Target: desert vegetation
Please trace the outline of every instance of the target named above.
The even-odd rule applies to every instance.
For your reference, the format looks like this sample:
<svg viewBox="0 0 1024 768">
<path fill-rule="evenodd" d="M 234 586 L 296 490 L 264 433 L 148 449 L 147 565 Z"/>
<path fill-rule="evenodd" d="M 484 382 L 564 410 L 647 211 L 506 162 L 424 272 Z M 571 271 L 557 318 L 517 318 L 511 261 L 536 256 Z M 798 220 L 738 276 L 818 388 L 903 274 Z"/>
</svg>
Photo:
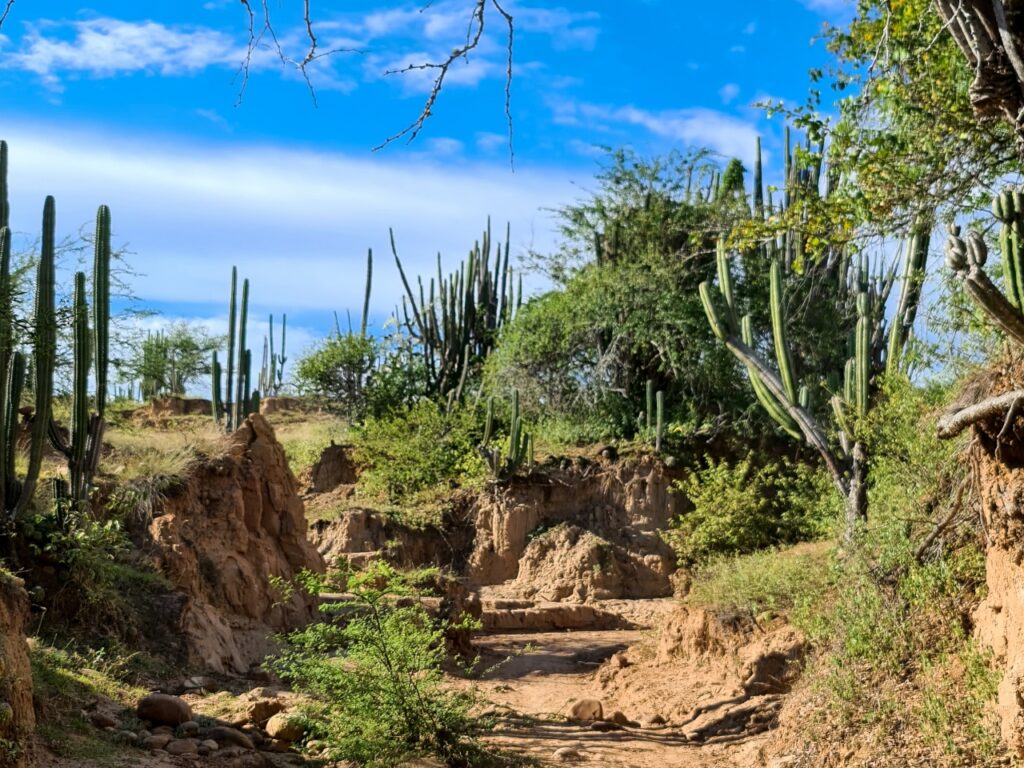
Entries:
<svg viewBox="0 0 1024 768">
<path fill-rule="evenodd" d="M 295 315 L 271 316 L 264 339 L 250 332 L 251 285 L 243 263 L 224 275 L 226 335 L 196 321 L 170 321 L 142 335 L 110 307 L 119 264 L 108 206 L 98 206 L 87 270 L 61 268 L 54 197 L 44 199 L 41 232 L 25 254 L 13 252 L 8 177 L 19 147 L 0 148 L 0 766 L 155 765 L 503 766 L 572 763 L 618 766 L 1013 765 L 1024 755 L 1024 605 L 1019 594 L 1024 476 L 1024 190 L 1020 186 L 1023 15 L 1007 3 L 860 0 L 846 24 L 826 29 L 831 68 L 813 73 L 804 106 L 765 105 L 786 122 L 781 156 L 770 160 L 757 141 L 751 167 L 698 146 L 651 158 L 626 148 L 606 150 L 587 195 L 556 210 L 561 241 L 550 253 L 514 254 L 511 229 L 487 221 L 464 258 L 416 275 L 391 231 L 388 259 L 367 252 L 362 306 L 303 351 L 290 347 Z M 375 324 L 371 298 L 388 281 L 401 303 Z M 538 278 L 541 290 L 524 292 L 523 274 Z"/>
</svg>

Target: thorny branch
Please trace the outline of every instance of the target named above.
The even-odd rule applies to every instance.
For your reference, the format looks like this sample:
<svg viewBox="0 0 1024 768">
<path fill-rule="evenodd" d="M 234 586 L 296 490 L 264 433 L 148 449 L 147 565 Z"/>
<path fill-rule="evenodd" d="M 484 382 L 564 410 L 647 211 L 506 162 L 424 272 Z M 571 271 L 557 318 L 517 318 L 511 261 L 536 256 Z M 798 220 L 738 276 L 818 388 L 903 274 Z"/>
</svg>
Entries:
<svg viewBox="0 0 1024 768">
<path fill-rule="evenodd" d="M 483 39 L 486 15 L 490 7 L 501 16 L 507 29 L 506 38 L 507 55 L 505 76 L 504 109 L 507 122 L 510 165 L 514 164 L 513 125 L 511 106 L 514 30 L 513 16 L 502 5 L 503 0 L 474 0 L 468 23 L 465 42 L 451 51 L 444 61 L 413 63 L 400 69 L 386 71 L 384 75 L 405 74 L 417 71 L 428 71 L 436 73 L 429 93 L 417 118 L 402 130 L 390 136 L 372 150 L 377 151 L 406 136 L 409 143 L 417 137 L 430 117 L 451 68 L 459 60 L 468 61 L 469 54 L 478 48 Z M 256 0 L 240 0 L 248 16 L 248 41 L 244 58 L 240 66 L 241 83 L 238 102 L 242 100 L 257 53 L 265 45 L 270 46 L 283 64 L 293 67 L 302 75 L 315 105 L 317 101 L 315 89 L 310 77 L 309 69 L 317 60 L 341 53 L 366 53 L 360 49 L 343 47 L 321 50 L 315 30 L 310 0 L 303 0 L 303 20 L 308 46 L 302 59 L 292 58 L 285 52 L 271 18 L 270 0 L 260 0 L 255 9 Z M 425 0 L 419 13 L 426 12 L 433 4 L 433 0 Z M 7 8 L 0 18 L 1 22 L 15 0 L 7 0 Z"/>
<path fill-rule="evenodd" d="M 314 30 L 311 9 L 311 0 L 303 0 L 303 17 L 308 45 L 306 52 L 301 60 L 297 60 L 287 55 L 282 45 L 272 22 L 269 0 L 260 0 L 260 22 L 249 0 L 240 0 L 246 11 L 248 18 L 248 41 L 245 55 L 240 70 L 242 81 L 239 92 L 238 103 L 242 100 L 249 79 L 254 57 L 266 38 L 270 39 L 271 45 L 282 64 L 294 67 L 300 74 L 310 92 L 314 105 L 318 105 L 316 92 L 309 75 L 309 67 L 319 60 L 340 53 L 365 53 L 357 48 L 338 47 L 323 51 L 319 50 L 319 42 Z"/>
<path fill-rule="evenodd" d="M 402 130 L 390 136 L 373 149 L 377 151 L 406 136 L 407 143 L 413 141 L 420 133 L 425 123 L 433 115 L 433 108 L 439 96 L 451 67 L 460 59 L 467 61 L 469 53 L 477 48 L 483 38 L 487 8 L 491 6 L 503 17 L 507 28 L 507 56 L 505 98 L 505 110 L 508 123 L 510 162 L 514 157 L 512 141 L 511 93 L 514 31 L 513 18 L 502 6 L 498 0 L 475 0 L 467 30 L 467 36 L 464 44 L 456 48 L 442 61 L 411 64 L 399 69 L 386 71 L 384 75 L 403 74 L 418 71 L 437 72 L 420 115 Z M 429 2 L 420 11 L 429 8 Z"/>
</svg>

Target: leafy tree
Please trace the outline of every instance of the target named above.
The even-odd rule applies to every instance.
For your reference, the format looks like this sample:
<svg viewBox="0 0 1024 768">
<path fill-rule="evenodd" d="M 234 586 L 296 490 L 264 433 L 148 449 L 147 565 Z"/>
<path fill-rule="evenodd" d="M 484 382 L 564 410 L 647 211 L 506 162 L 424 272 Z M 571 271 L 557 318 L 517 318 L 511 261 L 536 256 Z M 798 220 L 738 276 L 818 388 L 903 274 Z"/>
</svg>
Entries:
<svg viewBox="0 0 1024 768">
<path fill-rule="evenodd" d="M 206 326 L 177 321 L 157 332 L 137 340 L 127 358 L 115 360 L 114 365 L 120 381 L 130 383 L 139 381 L 143 399 L 171 395 L 184 395 L 189 385 L 209 373 L 209 359 L 212 352 L 220 346 L 222 340 L 210 334 Z"/>
<path fill-rule="evenodd" d="M 379 343 L 372 337 L 350 332 L 344 334 L 336 333 L 326 338 L 314 349 L 299 359 L 294 376 L 296 385 L 300 393 L 321 398 L 332 404 L 351 417 L 360 418 L 366 411 L 366 391 L 379 351 Z"/>
<path fill-rule="evenodd" d="M 695 292 L 698 284 L 715 270 L 715 231 L 747 206 L 742 195 L 742 165 L 731 166 L 726 195 L 719 196 L 719 171 L 707 153 L 675 154 L 649 161 L 624 150 L 613 152 L 597 179 L 599 187 L 588 200 L 560 209 L 565 244 L 556 255 L 534 258 L 561 287 L 525 306 L 505 334 L 487 367 L 486 380 L 489 389 L 520 388 L 525 411 L 593 415 L 596 408 L 617 434 L 631 434 L 648 379 L 663 391 L 675 419 L 701 423 L 716 421 L 724 413 L 739 414 L 747 405 L 735 363 L 714 341 Z"/>
</svg>

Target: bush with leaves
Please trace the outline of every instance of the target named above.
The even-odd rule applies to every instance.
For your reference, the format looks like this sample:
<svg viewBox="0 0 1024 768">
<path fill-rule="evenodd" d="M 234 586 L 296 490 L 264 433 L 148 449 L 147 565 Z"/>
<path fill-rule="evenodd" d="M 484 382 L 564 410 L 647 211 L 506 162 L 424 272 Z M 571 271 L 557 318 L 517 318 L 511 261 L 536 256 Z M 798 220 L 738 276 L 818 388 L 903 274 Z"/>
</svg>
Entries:
<svg viewBox="0 0 1024 768">
<path fill-rule="evenodd" d="M 435 622 L 417 600 L 434 571 L 401 574 L 382 561 L 375 561 L 359 573 L 342 573 L 336 586 L 354 597 L 354 606 L 347 606 L 347 617 L 316 624 L 287 636 L 287 649 L 271 663 L 273 670 L 314 701 L 302 710 L 309 734 L 324 743 L 330 760 L 349 761 L 361 766 L 392 767 L 414 757 L 434 757 L 449 765 L 484 766 L 488 758 L 473 736 L 481 724 L 468 713 L 475 700 L 469 692 L 450 690 L 443 685 L 446 622 Z"/>
<path fill-rule="evenodd" d="M 397 506 L 427 506 L 448 494 L 453 488 L 471 486 L 483 480 L 487 474 L 487 468 L 477 449 L 482 437 L 484 418 L 472 408 L 456 408 L 450 412 L 432 401 L 424 399 L 409 408 L 379 418 L 371 417 L 353 433 L 356 460 L 363 468 L 359 481 L 358 492 Z"/>
<path fill-rule="evenodd" d="M 377 342 L 373 337 L 351 333 L 335 333 L 325 339 L 315 348 L 302 356 L 297 363 L 294 375 L 296 386 L 301 394 L 314 396 L 331 404 L 350 417 L 359 418 L 365 411 L 365 391 L 379 351 Z"/>
<path fill-rule="evenodd" d="M 829 477 L 822 471 L 802 463 L 779 461 L 759 465 L 749 456 L 734 463 L 709 458 L 707 467 L 693 471 L 676 486 L 678 490 L 687 496 L 693 508 L 675 519 L 665 536 L 683 564 L 699 563 L 717 555 L 748 553 L 779 544 L 788 544 L 820 538 L 830 533 L 841 511 L 841 501 L 834 491 Z"/>
</svg>

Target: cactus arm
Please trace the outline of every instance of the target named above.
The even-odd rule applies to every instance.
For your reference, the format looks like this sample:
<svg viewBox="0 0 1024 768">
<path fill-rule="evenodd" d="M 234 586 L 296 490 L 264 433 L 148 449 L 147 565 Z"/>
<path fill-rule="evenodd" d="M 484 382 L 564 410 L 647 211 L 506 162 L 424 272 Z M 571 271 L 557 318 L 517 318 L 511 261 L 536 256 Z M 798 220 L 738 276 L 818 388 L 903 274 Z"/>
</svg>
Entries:
<svg viewBox="0 0 1024 768">
<path fill-rule="evenodd" d="M 236 325 L 236 319 L 237 309 L 236 305 L 237 287 L 237 267 L 232 266 L 228 319 L 227 358 L 227 364 L 225 380 L 224 405 L 226 412 L 226 426 L 229 432 L 233 427 L 233 421 L 234 417 L 232 411 L 233 395 L 232 391 L 235 359 Z"/>
<path fill-rule="evenodd" d="M 71 452 L 68 463 L 71 499 L 78 500 L 84 498 L 86 478 L 84 473 L 86 448 L 89 429 L 88 381 L 90 365 L 90 343 L 88 321 L 88 309 L 85 296 L 86 288 L 86 278 L 84 273 L 78 272 L 75 276 L 73 299 L 73 352 L 74 358 L 71 438 Z"/>
<path fill-rule="evenodd" d="M 110 291 L 111 229 L 110 209 L 105 205 L 98 207 L 94 243 L 93 292 L 93 349 L 95 368 L 96 392 L 96 411 L 101 418 L 104 417 L 108 388 L 109 349 Z"/>
<path fill-rule="evenodd" d="M 910 236 L 908 252 L 905 259 L 900 296 L 890 330 L 886 364 L 887 375 L 894 375 L 899 369 L 903 352 L 909 339 L 919 306 L 926 272 L 926 264 L 930 239 L 926 225 L 918 223 L 917 231 Z"/>
<path fill-rule="evenodd" d="M 664 434 L 664 392 L 659 390 L 656 394 L 656 407 L 657 411 L 655 439 L 655 451 L 660 453 Z"/>
<path fill-rule="evenodd" d="M 959 237 L 960 231 L 958 227 L 952 227 L 946 245 L 946 264 L 955 272 L 974 301 L 979 304 L 993 322 L 1018 343 L 1024 344 L 1024 314 L 1010 302 L 989 279 L 983 268 L 987 257 L 987 248 L 981 236 L 975 232 L 968 233 L 967 243 Z"/>
<path fill-rule="evenodd" d="M 36 336 L 34 348 L 35 410 L 32 425 L 28 467 L 19 496 L 13 510 L 13 518 L 19 518 L 24 514 L 33 497 L 41 468 L 44 448 L 47 441 L 51 413 L 53 378 L 56 354 L 56 324 L 54 291 L 55 275 L 55 200 L 47 196 L 44 207 L 41 250 L 37 274 L 35 305 L 35 328 Z"/>
<path fill-rule="evenodd" d="M 363 310 L 361 323 L 360 336 L 365 338 L 367 332 L 372 283 L 373 254 L 372 249 L 369 249 L 367 259 L 366 281 Z"/>
<path fill-rule="evenodd" d="M 746 366 L 749 380 L 758 400 L 775 422 L 794 439 L 801 440 L 803 436 L 797 424 L 789 414 L 783 404 L 778 401 L 765 386 L 758 375 L 750 366 Z M 747 314 L 741 322 L 741 339 L 748 347 L 753 348 L 753 335 L 751 318 Z"/>
<path fill-rule="evenodd" d="M 777 362 L 789 402 L 797 402 L 797 391 L 792 361 L 787 341 L 785 328 L 786 316 L 781 262 L 777 259 L 772 262 L 770 273 L 770 302 L 772 331 Z"/>
<path fill-rule="evenodd" d="M 222 404 L 220 399 L 221 385 L 221 368 L 216 350 L 212 351 L 211 372 L 211 400 L 212 416 L 215 423 L 219 424 L 222 410 Z"/>
<path fill-rule="evenodd" d="M 654 382 L 648 378 L 645 387 L 646 403 L 645 420 L 646 436 L 648 439 L 651 433 L 654 407 Z"/>
</svg>

